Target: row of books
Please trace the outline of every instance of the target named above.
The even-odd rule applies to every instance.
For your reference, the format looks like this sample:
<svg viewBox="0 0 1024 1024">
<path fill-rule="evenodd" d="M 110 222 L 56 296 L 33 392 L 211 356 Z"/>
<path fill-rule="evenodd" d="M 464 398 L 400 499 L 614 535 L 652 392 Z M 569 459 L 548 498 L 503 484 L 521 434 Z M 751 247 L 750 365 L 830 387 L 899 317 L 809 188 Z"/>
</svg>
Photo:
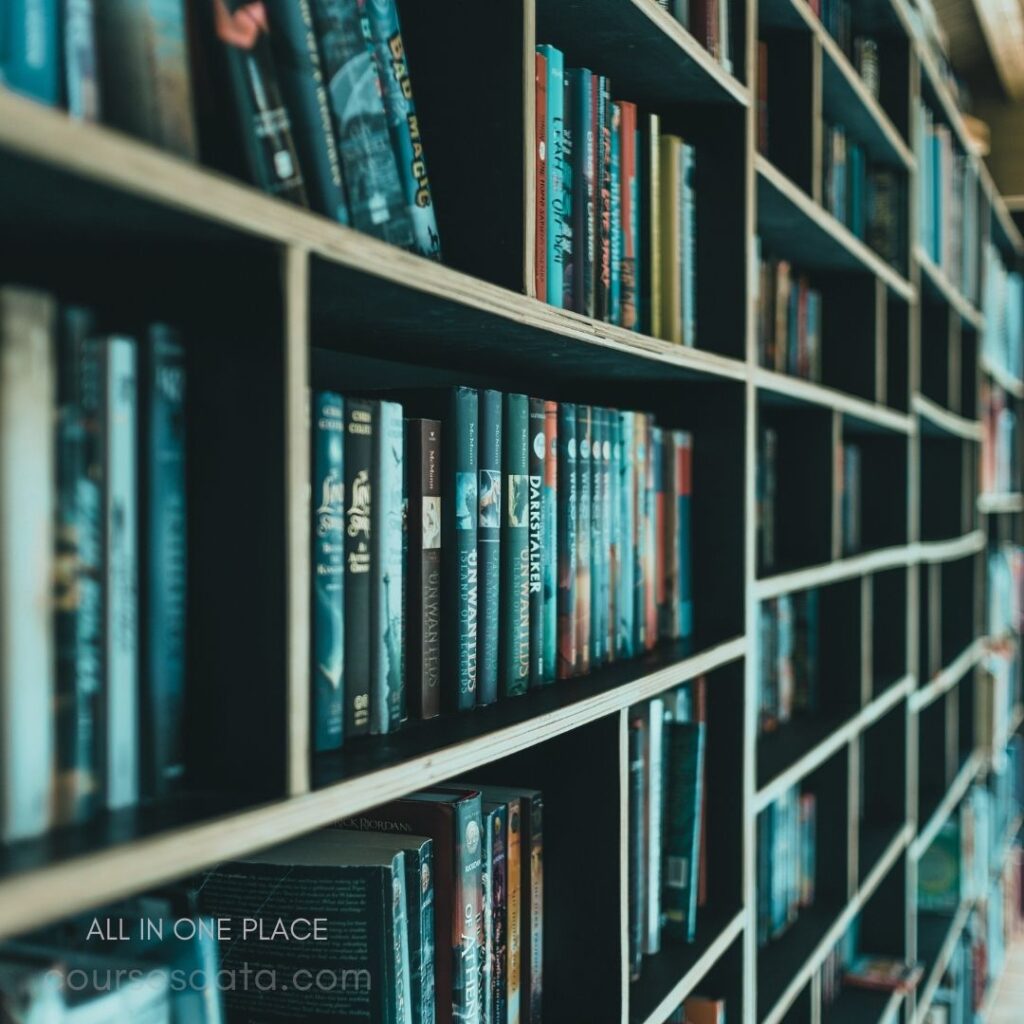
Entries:
<svg viewBox="0 0 1024 1024">
<path fill-rule="evenodd" d="M 844 556 L 858 553 L 862 546 L 862 450 L 859 444 L 839 439 L 836 450 L 836 479 L 840 516 L 840 535 L 841 549 Z"/>
<path fill-rule="evenodd" d="M 612 101 L 609 78 L 585 68 L 566 68 L 563 53 L 552 45 L 539 45 L 536 54 L 536 103 L 537 117 L 536 294 L 552 305 L 679 343 L 694 345 L 697 331 L 697 228 L 696 157 L 694 148 L 678 136 L 661 132 L 658 115 L 639 116 L 635 103 Z"/>
<path fill-rule="evenodd" d="M 313 209 L 335 221 L 436 259 L 440 250 L 420 122 L 416 111 L 396 0 L 268 0 L 260 5 L 233 0 L 191 5 L 184 0 L 151 0 L 95 4 L 89 0 L 63 5 L 54 0 L 11 0 L 8 41 L 0 58 L 0 78 L 9 87 L 87 120 L 100 120 L 189 159 L 198 159 L 201 147 L 197 124 L 208 122 L 219 143 L 226 123 L 234 122 L 244 164 L 253 183 L 269 193 Z M 204 55 L 216 52 L 224 68 L 204 67 Z M 222 89 L 213 84 L 219 69 L 225 79 Z"/>
<path fill-rule="evenodd" d="M 820 632 L 819 596 L 816 588 L 765 600 L 759 605 L 758 640 L 759 659 L 757 676 L 760 731 L 768 732 L 788 723 L 795 715 L 814 714 L 818 708 Z"/>
<path fill-rule="evenodd" d="M 7 284 L 0 288 L 0 614 L 5 642 L 0 647 L 0 712 L 5 724 L 0 749 L 1 833 L 5 841 L 39 835 L 52 825 L 84 821 L 101 810 L 132 806 L 143 796 L 162 796 L 179 782 L 184 772 L 182 723 L 186 633 L 185 353 L 175 331 L 164 325 L 144 326 L 137 336 L 117 331 L 85 307 L 62 305 L 49 293 Z"/>
<path fill-rule="evenodd" d="M 982 439 L 981 460 L 981 493 L 986 494 L 1009 494 L 1021 491 L 1021 475 L 1017 418 L 1015 404 L 999 384 L 983 378 L 980 385 Z"/>
<path fill-rule="evenodd" d="M 758 880 L 757 937 L 758 945 L 763 946 L 782 935 L 797 919 L 799 911 L 813 906 L 815 897 L 816 861 L 816 796 L 793 786 L 780 796 L 760 814 L 757 830 L 757 876 Z"/>
<path fill-rule="evenodd" d="M 315 396 L 313 536 L 313 696 L 316 750 L 337 749 L 347 736 L 393 731 L 407 715 L 423 718 L 491 703 L 652 649 L 660 638 L 689 642 L 693 629 L 690 561 L 691 435 L 656 425 L 651 415 L 462 387 L 416 390 L 380 400 L 319 391 Z"/>
<path fill-rule="evenodd" d="M 632 978 L 640 977 L 644 956 L 660 953 L 663 942 L 693 942 L 695 935 L 698 910 L 707 898 L 705 745 L 707 714 L 706 681 L 702 678 L 631 710 L 629 728 L 629 955 Z"/>
<path fill-rule="evenodd" d="M 990 365 L 1018 380 L 1024 379 L 1024 279 L 1019 271 L 1007 269 L 994 245 L 988 243 L 984 250 L 985 281 L 982 310 L 986 318 L 982 340 L 982 355 Z"/>
<path fill-rule="evenodd" d="M 734 0 L 656 0 L 661 6 L 672 13 L 724 67 L 727 71 L 732 72 L 732 46 L 730 5 Z"/>
<path fill-rule="evenodd" d="M 956 149 L 951 129 L 936 118 L 927 104 L 919 100 L 915 109 L 915 157 L 917 162 L 919 243 L 929 258 L 967 299 L 977 302 L 979 287 L 979 266 L 977 255 L 980 233 L 979 188 L 976 172 L 965 154 Z"/>
<path fill-rule="evenodd" d="M 822 379 L 822 303 L 820 291 L 811 285 L 807 276 L 799 272 L 786 260 L 771 256 L 759 258 L 755 297 L 759 363 L 766 368 L 818 382 Z"/>
<path fill-rule="evenodd" d="M 903 259 L 903 222 L 902 207 L 903 181 L 894 169 L 869 163 L 863 146 L 851 138 L 843 126 L 825 124 L 823 133 L 822 176 L 822 203 L 826 210 L 890 264 L 898 265 Z"/>
</svg>

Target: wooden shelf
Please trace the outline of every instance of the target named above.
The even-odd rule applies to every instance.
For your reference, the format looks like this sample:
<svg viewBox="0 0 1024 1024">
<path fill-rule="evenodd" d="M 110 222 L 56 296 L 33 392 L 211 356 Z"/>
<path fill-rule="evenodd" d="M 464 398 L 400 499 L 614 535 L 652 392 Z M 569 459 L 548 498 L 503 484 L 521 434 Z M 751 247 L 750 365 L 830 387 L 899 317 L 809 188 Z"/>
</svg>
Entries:
<svg viewBox="0 0 1024 1024">
<path fill-rule="evenodd" d="M 954 436 L 958 439 L 981 443 L 983 433 L 981 424 L 977 421 L 968 419 L 945 409 L 937 403 L 922 395 L 916 394 L 912 401 L 912 409 L 921 419 L 920 429 L 921 433 L 936 436 Z"/>
<path fill-rule="evenodd" d="M 997 493 L 979 494 L 977 501 L 978 511 L 985 515 L 1006 514 L 1014 514 L 1024 511 L 1024 494 L 1018 493 L 1001 494 Z"/>
<path fill-rule="evenodd" d="M 985 641 L 980 638 L 971 642 L 950 664 L 945 667 L 929 682 L 911 694 L 909 701 L 911 712 L 918 712 L 946 693 L 961 680 L 963 676 L 981 661 L 986 649 Z"/>
<path fill-rule="evenodd" d="M 953 781 L 939 805 L 927 821 L 920 829 L 916 837 L 910 845 L 908 853 L 912 859 L 918 860 L 935 839 L 942 826 L 949 818 L 963 798 L 981 769 L 983 761 L 980 752 L 975 751 L 966 761 Z"/>
<path fill-rule="evenodd" d="M 984 315 L 962 293 L 952 282 L 943 270 L 933 261 L 920 244 L 913 247 L 913 254 L 922 272 L 922 295 L 944 302 L 966 323 L 977 331 L 984 330 Z"/>
<path fill-rule="evenodd" d="M 980 366 L 983 372 L 1008 393 L 1017 398 L 1024 398 L 1024 382 L 1014 376 L 1001 367 L 990 362 L 983 354 L 980 358 Z"/>
</svg>

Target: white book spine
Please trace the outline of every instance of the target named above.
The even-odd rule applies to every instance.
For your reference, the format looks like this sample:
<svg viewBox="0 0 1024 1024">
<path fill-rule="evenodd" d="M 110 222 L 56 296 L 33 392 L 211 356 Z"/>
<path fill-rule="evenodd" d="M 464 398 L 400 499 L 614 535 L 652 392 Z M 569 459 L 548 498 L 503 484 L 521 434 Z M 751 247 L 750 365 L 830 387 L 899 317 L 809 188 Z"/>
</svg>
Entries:
<svg viewBox="0 0 1024 1024">
<path fill-rule="evenodd" d="M 54 680 L 55 667 L 52 596 L 55 498 L 55 387 L 54 302 L 48 295 L 22 288 L 0 288 L 0 731 L 0 831 L 5 842 L 42 834 L 50 825 L 54 772 Z"/>
</svg>

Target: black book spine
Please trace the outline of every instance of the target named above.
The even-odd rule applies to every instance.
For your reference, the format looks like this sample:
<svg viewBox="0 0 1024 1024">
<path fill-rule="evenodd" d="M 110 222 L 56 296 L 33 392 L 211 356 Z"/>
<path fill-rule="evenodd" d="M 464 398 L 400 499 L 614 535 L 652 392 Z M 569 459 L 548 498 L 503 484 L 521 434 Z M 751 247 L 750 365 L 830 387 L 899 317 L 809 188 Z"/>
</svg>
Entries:
<svg viewBox="0 0 1024 1024">
<path fill-rule="evenodd" d="M 407 685 L 410 715 L 424 719 L 435 717 L 440 711 L 441 565 L 441 423 L 435 419 L 407 419 L 408 573 L 406 616 L 406 651 L 408 675 Z"/>
<path fill-rule="evenodd" d="M 630 722 L 628 739 L 629 789 L 628 819 L 629 823 L 628 868 L 629 880 L 628 951 L 631 979 L 635 980 L 640 974 L 643 944 L 643 909 L 646 898 L 644 816 L 645 799 L 647 787 L 643 749 L 645 740 L 643 719 L 637 718 Z"/>
<path fill-rule="evenodd" d="M 345 610 L 345 674 L 346 688 L 345 733 L 348 737 L 368 734 L 370 725 L 371 564 L 372 480 L 373 438 L 376 417 L 374 402 L 358 399 L 348 399 L 345 406 L 345 442 L 344 461 L 346 478 L 344 606 Z"/>
<path fill-rule="evenodd" d="M 529 543 L 530 687 L 540 686 L 544 679 L 544 596 L 543 567 L 545 547 L 543 504 L 543 493 L 546 463 L 545 400 L 531 398 L 529 404 L 529 465 L 528 492 Z"/>
<path fill-rule="evenodd" d="M 595 142 L 595 156 L 596 160 L 595 185 L 597 211 L 596 219 L 595 288 L 595 317 L 607 321 L 611 319 L 611 242 L 612 220 L 612 116 L 609 78 L 602 75 L 595 77 L 597 131 Z"/>
<path fill-rule="evenodd" d="M 502 394 L 494 390 L 482 390 L 479 395 L 480 429 L 479 460 L 479 512 L 478 535 L 479 609 L 477 647 L 477 703 L 481 705 L 493 704 L 498 699 L 499 653 L 499 610 L 501 586 L 501 520 L 503 507 L 502 468 L 503 443 L 502 422 Z"/>
</svg>

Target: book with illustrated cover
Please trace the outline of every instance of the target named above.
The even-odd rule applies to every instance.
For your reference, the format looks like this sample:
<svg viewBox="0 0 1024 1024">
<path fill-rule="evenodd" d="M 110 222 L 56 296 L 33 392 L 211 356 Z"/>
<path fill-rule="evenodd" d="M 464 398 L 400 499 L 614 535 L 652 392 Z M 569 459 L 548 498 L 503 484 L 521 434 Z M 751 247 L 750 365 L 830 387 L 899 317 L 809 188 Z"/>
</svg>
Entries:
<svg viewBox="0 0 1024 1024">
<path fill-rule="evenodd" d="M 479 607 L 477 643 L 477 703 L 483 705 L 491 704 L 498 700 L 500 612 L 502 581 L 503 480 L 502 475 L 503 448 L 502 393 L 489 389 L 479 391 L 479 477 L 478 490 L 479 512 L 478 537 L 478 577 Z"/>
<path fill-rule="evenodd" d="M 542 568 L 543 592 L 543 660 L 542 681 L 548 683 L 556 678 L 558 642 L 559 558 L 558 508 L 559 452 L 558 436 L 559 412 L 557 402 L 544 401 L 544 438 L 545 450 L 542 501 L 542 527 L 544 548 Z"/>
<path fill-rule="evenodd" d="M 407 526 L 408 576 L 405 627 L 406 634 L 407 682 L 406 688 L 410 715 L 425 719 L 439 715 L 441 700 L 441 547 L 442 525 L 441 494 L 441 424 L 439 420 L 409 419 L 406 423 L 406 455 L 408 522 Z"/>
<path fill-rule="evenodd" d="M 529 630 L 530 660 L 529 687 L 539 686 L 544 680 L 544 588 L 543 582 L 545 549 L 543 504 L 546 455 L 545 422 L 545 401 L 531 397 L 529 401 L 528 445 L 529 594 Z"/>
<path fill-rule="evenodd" d="M 577 474 L 576 526 L 576 632 L 577 674 L 587 674 L 590 669 L 591 607 L 591 553 L 592 543 L 591 526 L 593 461 L 592 457 L 593 427 L 592 407 L 588 405 L 576 404 Z"/>
<path fill-rule="evenodd" d="M 562 402 L 558 408 L 558 480 L 557 497 L 558 537 L 558 644 L 557 675 L 560 680 L 577 674 L 578 661 L 577 636 L 577 514 L 578 494 L 577 453 L 577 409 L 575 404 Z"/>
<path fill-rule="evenodd" d="M 529 399 L 522 394 L 505 394 L 503 398 L 503 472 L 505 499 L 502 515 L 502 565 L 500 662 L 503 696 L 517 696 L 525 693 L 529 686 L 530 670 L 529 435 Z"/>
</svg>

